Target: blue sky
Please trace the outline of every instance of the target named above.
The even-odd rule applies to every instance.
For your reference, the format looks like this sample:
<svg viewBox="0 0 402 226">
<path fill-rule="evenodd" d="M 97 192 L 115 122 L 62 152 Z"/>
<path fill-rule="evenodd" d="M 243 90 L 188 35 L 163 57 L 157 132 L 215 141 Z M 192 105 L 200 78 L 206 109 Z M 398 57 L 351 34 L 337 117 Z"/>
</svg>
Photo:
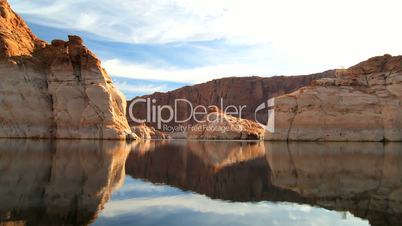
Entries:
<svg viewBox="0 0 402 226">
<path fill-rule="evenodd" d="M 65 40 L 68 34 L 77 34 L 83 37 L 86 45 L 99 56 L 104 66 L 120 88 L 129 98 L 138 95 L 170 90 L 184 85 L 202 82 L 221 77 L 258 75 L 263 76 L 305 74 L 323 71 L 328 69 L 351 66 L 372 56 L 388 53 L 398 56 L 402 51 L 402 33 L 399 28 L 402 15 L 399 11 L 402 5 L 398 0 L 375 1 L 371 0 L 339 1 L 317 0 L 286 0 L 280 1 L 258 0 L 130 0 L 39 0 L 32 1 L 9 0 L 14 10 L 24 18 L 38 36 L 48 41 L 56 38 Z"/>
</svg>

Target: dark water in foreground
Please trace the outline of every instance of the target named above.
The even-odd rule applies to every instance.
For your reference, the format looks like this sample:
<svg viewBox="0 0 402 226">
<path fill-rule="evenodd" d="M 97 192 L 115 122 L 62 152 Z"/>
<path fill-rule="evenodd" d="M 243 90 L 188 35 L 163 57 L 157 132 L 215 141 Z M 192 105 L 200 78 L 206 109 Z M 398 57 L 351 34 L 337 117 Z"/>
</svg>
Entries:
<svg viewBox="0 0 402 226">
<path fill-rule="evenodd" d="M 252 142 L 152 141 L 128 144 L 124 142 L 100 141 L 58 141 L 0 140 L 0 226 L 45 225 L 143 225 L 186 226 L 217 225 L 221 226 L 256 225 L 402 225 L 402 143 L 306 143 Z"/>
</svg>

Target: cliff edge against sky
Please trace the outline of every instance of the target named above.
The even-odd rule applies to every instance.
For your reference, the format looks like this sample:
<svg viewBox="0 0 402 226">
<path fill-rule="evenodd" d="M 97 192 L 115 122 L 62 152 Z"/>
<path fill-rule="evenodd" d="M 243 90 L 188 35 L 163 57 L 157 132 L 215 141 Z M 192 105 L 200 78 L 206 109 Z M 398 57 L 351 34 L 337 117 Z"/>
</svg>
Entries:
<svg viewBox="0 0 402 226">
<path fill-rule="evenodd" d="M 13 12 L 6 0 L 0 0 L 0 134 L 1 138 L 52 138 L 85 139 L 120 139 L 133 138 L 125 116 L 126 101 L 124 96 L 113 84 L 111 79 L 102 67 L 100 62 L 93 53 L 84 46 L 81 38 L 76 36 L 69 36 L 68 41 L 54 40 L 50 45 L 35 36 L 20 16 Z"/>
</svg>

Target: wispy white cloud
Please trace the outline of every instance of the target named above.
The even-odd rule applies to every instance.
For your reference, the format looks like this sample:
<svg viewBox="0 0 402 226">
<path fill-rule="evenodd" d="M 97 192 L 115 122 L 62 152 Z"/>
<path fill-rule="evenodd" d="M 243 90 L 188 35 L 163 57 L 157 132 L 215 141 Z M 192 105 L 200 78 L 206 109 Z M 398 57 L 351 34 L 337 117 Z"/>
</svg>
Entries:
<svg viewBox="0 0 402 226">
<path fill-rule="evenodd" d="M 212 51 L 204 51 L 206 56 L 199 60 L 208 61 L 208 66 L 193 68 L 189 70 L 180 69 L 180 62 L 171 67 L 157 68 L 155 63 L 150 61 L 147 65 L 113 59 L 106 62 L 106 66 L 112 75 L 180 81 L 193 80 L 207 80 L 213 78 L 236 75 L 248 75 L 301 74 L 307 72 L 314 72 L 343 66 L 347 67 L 373 56 L 388 53 L 395 55 L 402 54 L 402 31 L 398 28 L 402 19 L 402 2 L 398 0 L 385 0 L 381 1 L 371 0 L 334 0 L 286 0 L 280 1 L 264 0 L 152 0 L 60 0 L 24 1 L 10 0 L 16 11 L 24 15 L 30 22 L 57 28 L 83 30 L 100 39 L 111 41 L 151 45 L 156 44 L 179 43 L 220 40 L 230 46 L 250 46 L 253 51 L 239 52 L 236 62 L 229 56 L 218 56 Z"/>
<path fill-rule="evenodd" d="M 175 67 L 169 67 L 165 68 L 155 67 L 151 65 L 139 64 L 131 62 L 126 62 L 116 59 L 104 61 L 103 65 L 110 74 L 121 77 L 140 79 L 146 79 L 181 82 L 192 83 L 203 82 L 218 78 L 234 76 L 240 76 L 261 75 L 267 73 L 266 68 L 262 66 L 259 67 L 245 64 L 227 64 L 199 67 L 187 69 L 183 69 Z M 121 89 L 133 90 L 137 87 L 126 84 L 122 84 Z M 165 87 L 141 87 L 144 89 L 162 89 Z"/>
<path fill-rule="evenodd" d="M 10 0 L 16 10 L 28 16 L 35 16 L 35 22 L 56 27 L 82 29 L 112 40 L 140 43 L 159 43 L 223 39 L 251 44 L 273 42 L 280 44 L 303 43 L 332 44 L 356 39 L 363 42 L 389 39 L 391 35 L 401 37 L 394 29 L 397 23 L 401 18 L 399 11 L 401 4 L 399 0 L 386 0 L 382 1 L 364 0 L 349 1 L 345 0 L 332 1 L 326 0 L 309 0 L 301 1 L 295 0 L 273 1 L 250 0 L 246 1 L 220 0 L 156 0 L 152 1 L 144 0 L 82 0 L 24 1 Z M 371 32 L 369 36 L 367 32 L 374 28 L 379 28 L 384 31 L 395 31 L 390 35 L 385 35 L 381 32 Z M 391 38 L 395 41 L 401 39 Z"/>
<path fill-rule="evenodd" d="M 168 87 L 165 85 L 152 85 L 154 84 L 146 85 L 136 85 L 129 83 L 125 81 L 115 81 L 114 83 L 121 91 L 131 93 L 146 93 L 163 92 L 168 91 Z"/>
</svg>

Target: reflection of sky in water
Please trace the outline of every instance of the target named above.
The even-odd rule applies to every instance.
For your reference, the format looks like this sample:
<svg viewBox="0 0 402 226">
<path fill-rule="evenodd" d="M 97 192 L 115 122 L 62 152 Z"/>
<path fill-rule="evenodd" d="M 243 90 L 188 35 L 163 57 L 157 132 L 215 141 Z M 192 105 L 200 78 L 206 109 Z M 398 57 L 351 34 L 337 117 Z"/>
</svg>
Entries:
<svg viewBox="0 0 402 226">
<path fill-rule="evenodd" d="M 127 176 L 125 180 L 125 185 L 113 193 L 111 200 L 107 204 L 94 225 L 143 225 L 186 226 L 211 225 L 227 226 L 240 225 L 250 226 L 255 225 L 315 225 L 319 226 L 334 225 L 369 225 L 367 221 L 359 219 L 348 213 L 345 218 L 344 213 L 298 204 L 265 202 L 251 203 L 229 202 L 218 200 L 213 200 L 203 195 L 196 194 L 191 192 L 184 192 L 176 188 L 164 185 L 157 185 Z"/>
</svg>

